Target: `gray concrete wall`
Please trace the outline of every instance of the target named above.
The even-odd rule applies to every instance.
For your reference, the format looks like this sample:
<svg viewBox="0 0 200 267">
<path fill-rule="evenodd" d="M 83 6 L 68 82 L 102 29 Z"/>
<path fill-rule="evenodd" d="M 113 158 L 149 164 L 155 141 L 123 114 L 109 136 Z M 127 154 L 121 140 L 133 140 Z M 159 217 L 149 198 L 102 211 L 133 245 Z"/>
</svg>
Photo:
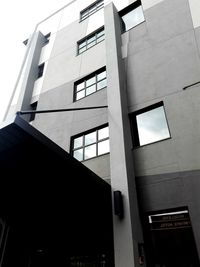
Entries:
<svg viewBox="0 0 200 267">
<path fill-rule="evenodd" d="M 84 164 L 105 179 L 109 180 L 111 168 L 115 169 L 116 178 L 113 188 L 125 187 L 124 177 L 119 177 L 116 170 L 126 172 L 125 165 L 129 167 L 134 164 L 137 177 L 138 193 L 142 212 L 173 208 L 188 205 L 199 253 L 200 251 L 200 233 L 198 229 L 198 223 L 200 219 L 199 195 L 200 141 L 200 107 L 199 103 L 200 95 L 200 85 L 195 85 L 183 91 L 184 87 L 200 81 L 200 28 L 194 29 L 189 6 L 188 0 L 168 0 L 163 1 L 154 1 L 158 3 L 144 11 L 145 22 L 139 25 L 122 35 L 122 50 L 123 64 L 120 60 L 120 54 L 118 50 L 118 59 L 120 63 L 120 71 L 124 63 L 126 73 L 123 79 L 126 80 L 126 86 L 123 85 L 123 98 L 127 92 L 128 108 L 122 110 L 123 118 L 127 114 L 163 100 L 171 136 L 171 139 L 137 148 L 132 150 L 134 160 L 127 156 L 127 151 L 123 152 L 123 158 L 126 154 L 126 160 L 120 165 L 117 153 L 120 149 L 118 140 L 122 140 L 121 144 L 130 139 L 130 131 L 121 132 L 127 120 L 119 122 L 117 115 L 120 110 L 121 100 L 113 104 L 112 94 L 115 95 L 115 86 L 120 88 L 122 73 L 109 71 L 110 90 L 109 99 L 107 103 L 107 89 L 102 90 L 73 104 L 73 90 L 74 82 L 88 74 L 106 65 L 106 50 L 104 41 L 79 56 L 76 55 L 76 43 L 87 33 L 87 22 L 81 23 L 76 22 L 58 32 L 50 59 L 49 59 L 41 95 L 39 100 L 38 109 L 69 108 L 110 104 L 114 117 L 110 115 L 109 121 L 113 121 L 113 129 L 119 125 L 118 129 L 120 136 L 116 136 L 116 131 L 112 130 L 110 134 L 112 141 L 112 150 L 117 152 L 114 156 L 110 167 L 110 156 L 106 155 L 85 161 Z M 69 152 L 70 144 L 70 137 L 77 134 L 108 122 L 108 114 L 106 109 L 80 112 L 73 112 L 37 115 L 33 125 Z M 109 63 L 116 72 L 116 66 L 112 66 L 113 62 Z M 120 43 L 120 35 L 115 39 Z M 124 97 L 122 103 L 127 103 Z M 134 180 L 134 172 L 131 176 Z"/>
<path fill-rule="evenodd" d="M 45 77 L 43 83 L 42 92 L 47 91 L 79 78 L 79 77 L 88 75 L 89 73 L 93 72 L 98 69 L 105 65 L 105 45 L 104 41 L 96 45 L 80 55 L 77 55 L 77 42 L 86 36 L 87 36 L 87 30 L 89 26 L 88 23 L 88 19 L 82 22 L 76 21 L 71 24 L 58 32 L 55 40 L 50 59 L 49 59 Z"/>
<path fill-rule="evenodd" d="M 136 175 L 148 175 L 179 171 L 199 169 L 200 163 L 200 136 L 196 134 L 200 129 L 199 117 L 200 111 L 199 101 L 200 93 L 198 85 L 184 90 L 182 89 L 186 86 L 200 81 L 199 31 L 198 28 L 194 30 L 189 6 L 187 0 L 175 0 L 171 1 L 164 1 L 145 11 L 145 22 L 134 28 L 122 36 L 123 41 L 122 50 L 127 72 L 127 76 L 129 108 L 130 113 L 160 101 L 164 102 L 165 109 L 171 135 L 171 139 L 148 145 L 133 150 L 135 161 Z"/>
<path fill-rule="evenodd" d="M 77 55 L 77 41 L 78 41 L 87 35 L 89 24 L 89 19 L 82 22 L 76 21 L 61 30 L 57 33 L 52 52 L 47 67 L 40 96 L 37 109 L 51 109 L 74 108 L 107 105 L 107 93 L 106 88 L 99 91 L 87 97 L 76 102 L 73 102 L 74 82 L 82 78 L 104 66 L 105 66 L 105 45 L 103 41 L 80 55 Z M 107 113 L 107 109 L 96 109 L 96 110 L 55 113 L 37 115 L 33 125 L 59 145 L 66 150 L 70 152 L 70 141 L 72 136 L 102 125 L 108 122 Z M 86 160 L 84 164 L 105 180 L 110 182 L 110 177 L 109 154 L 92 159 Z"/>
<path fill-rule="evenodd" d="M 70 144 L 71 136 L 75 135 L 94 128 L 104 124 L 108 122 L 107 113 L 107 108 L 103 109 L 97 109 L 91 110 L 56 113 L 42 114 L 37 114 L 33 125 L 47 136 L 56 143 L 69 152 L 70 150 Z M 99 91 L 87 97 L 76 102 L 73 102 L 73 94 L 74 82 L 72 81 L 61 86 L 41 94 L 38 104 L 38 110 L 43 109 L 51 109 L 74 108 L 92 106 L 96 106 L 107 105 L 107 95 L 106 88 Z M 109 155 L 103 155 L 95 159 L 91 159 L 84 162 L 84 164 L 90 168 L 101 177 L 108 181 L 109 181 L 110 177 L 109 164 Z"/>
</svg>

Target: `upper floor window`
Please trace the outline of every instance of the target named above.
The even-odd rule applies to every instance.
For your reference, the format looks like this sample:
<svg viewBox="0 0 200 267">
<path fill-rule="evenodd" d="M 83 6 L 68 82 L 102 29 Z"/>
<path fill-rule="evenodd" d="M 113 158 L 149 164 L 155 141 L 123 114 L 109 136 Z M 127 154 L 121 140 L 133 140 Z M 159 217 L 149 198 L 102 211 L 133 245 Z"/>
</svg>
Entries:
<svg viewBox="0 0 200 267">
<path fill-rule="evenodd" d="M 145 145 L 163 140 L 169 138 L 170 138 L 170 134 L 167 121 L 163 104 L 163 102 L 159 102 L 159 103 L 152 105 L 140 110 L 135 112 L 130 115 L 132 131 L 133 131 L 134 146 L 140 146 Z"/>
<path fill-rule="evenodd" d="M 80 12 L 80 21 L 81 21 L 87 18 L 102 8 L 104 4 L 104 1 L 103 0 L 99 0 L 95 2 L 91 5 L 86 8 Z"/>
<path fill-rule="evenodd" d="M 107 85 L 106 71 L 105 67 L 91 74 L 75 83 L 74 94 L 74 101 L 76 101 L 83 98 L 100 90 L 106 87 Z"/>
<path fill-rule="evenodd" d="M 144 17 L 143 11 L 141 3 L 141 1 L 139 0 L 130 5 L 119 12 L 119 14 L 121 18 L 122 27 L 122 31 L 125 32 L 129 30 L 145 20 Z"/>
<path fill-rule="evenodd" d="M 104 27 L 102 27 L 95 32 L 86 37 L 85 38 L 78 42 L 78 54 L 80 54 L 84 52 L 93 46 L 97 44 L 103 40 L 105 39 L 105 34 Z"/>
<path fill-rule="evenodd" d="M 82 134 L 72 138 L 72 142 L 71 149 L 72 154 L 77 160 L 81 161 L 96 157 L 110 152 L 109 143 L 109 131 L 108 126 L 103 126 L 100 128 L 98 128 Z"/>
<path fill-rule="evenodd" d="M 50 32 L 43 37 L 45 37 L 45 41 L 43 46 L 47 45 L 48 44 L 50 40 L 51 32 Z"/>
<path fill-rule="evenodd" d="M 36 111 L 37 109 L 38 102 L 37 101 L 35 102 L 31 104 L 30 103 L 30 107 L 32 111 Z M 36 114 L 35 113 L 31 113 L 29 121 L 30 122 L 34 120 L 35 120 L 35 116 Z"/>
<path fill-rule="evenodd" d="M 39 65 L 38 68 L 37 78 L 39 78 L 43 76 L 44 69 L 45 63 L 43 63 Z"/>
</svg>

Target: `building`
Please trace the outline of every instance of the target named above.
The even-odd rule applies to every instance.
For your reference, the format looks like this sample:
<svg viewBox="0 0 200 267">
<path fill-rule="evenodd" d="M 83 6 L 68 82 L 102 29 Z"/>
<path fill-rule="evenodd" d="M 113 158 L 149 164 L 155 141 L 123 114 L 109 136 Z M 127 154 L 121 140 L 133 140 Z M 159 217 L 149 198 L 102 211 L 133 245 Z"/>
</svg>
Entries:
<svg viewBox="0 0 200 267">
<path fill-rule="evenodd" d="M 27 52 L 19 78 L 20 93 L 16 104 L 9 107 L 8 118 L 17 111 L 46 110 L 48 113 L 20 113 L 20 116 L 66 151 L 104 180 L 111 185 L 113 200 L 114 259 L 116 267 L 147 266 L 153 267 L 170 266 L 199 266 L 200 246 L 200 200 L 199 196 L 200 186 L 200 104 L 200 5 L 198 0 L 143 0 L 129 1 L 75 0 L 42 22 L 38 24 L 35 31 L 27 41 Z M 124 214 L 119 206 L 122 194 Z M 58 109 L 69 109 L 60 113 Z"/>
</svg>

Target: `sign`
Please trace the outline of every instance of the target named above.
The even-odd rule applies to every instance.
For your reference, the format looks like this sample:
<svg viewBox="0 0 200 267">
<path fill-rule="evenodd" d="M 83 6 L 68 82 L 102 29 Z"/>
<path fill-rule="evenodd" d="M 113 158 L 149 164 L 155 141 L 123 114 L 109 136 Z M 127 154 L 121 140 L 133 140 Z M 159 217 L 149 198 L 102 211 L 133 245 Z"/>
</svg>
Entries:
<svg viewBox="0 0 200 267">
<path fill-rule="evenodd" d="M 191 227 L 191 221 L 190 223 L 189 213 L 178 213 L 176 214 L 170 214 L 151 216 L 151 230 L 164 230 L 171 229 L 186 228 Z"/>
</svg>

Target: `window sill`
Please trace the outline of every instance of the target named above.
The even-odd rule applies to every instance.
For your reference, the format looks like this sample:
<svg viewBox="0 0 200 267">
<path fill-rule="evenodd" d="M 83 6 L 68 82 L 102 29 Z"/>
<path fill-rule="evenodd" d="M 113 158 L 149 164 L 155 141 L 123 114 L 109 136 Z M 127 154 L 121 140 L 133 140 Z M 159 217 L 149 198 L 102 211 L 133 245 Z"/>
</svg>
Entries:
<svg viewBox="0 0 200 267">
<path fill-rule="evenodd" d="M 143 145 L 139 146 L 132 147 L 131 151 L 132 150 L 136 150 L 147 146 L 159 143 L 165 141 L 172 139 L 172 137 L 170 137 L 157 141 Z"/>
</svg>

